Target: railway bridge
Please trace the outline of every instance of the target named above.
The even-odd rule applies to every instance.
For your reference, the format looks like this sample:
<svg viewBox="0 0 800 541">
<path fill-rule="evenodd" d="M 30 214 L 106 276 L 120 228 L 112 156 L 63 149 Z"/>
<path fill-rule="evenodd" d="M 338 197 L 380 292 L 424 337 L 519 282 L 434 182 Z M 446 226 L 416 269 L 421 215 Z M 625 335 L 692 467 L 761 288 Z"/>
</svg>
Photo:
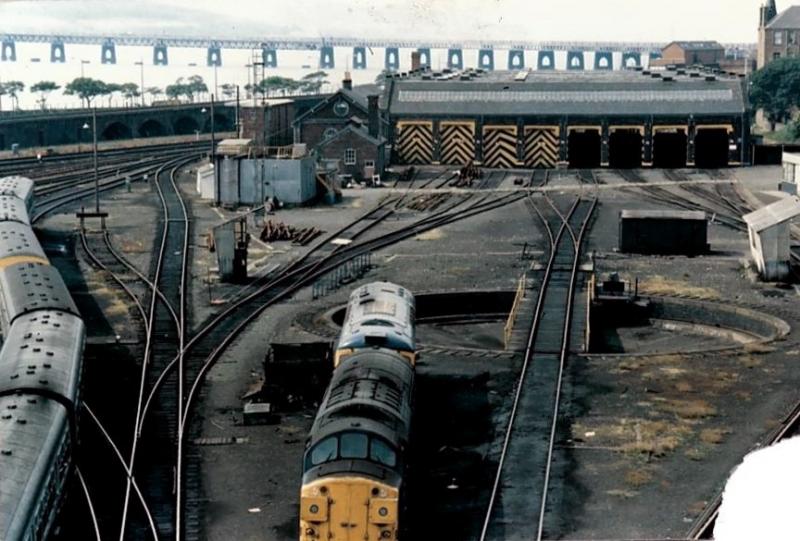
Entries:
<svg viewBox="0 0 800 541">
<path fill-rule="evenodd" d="M 400 69 L 400 57 L 407 57 L 410 51 L 419 51 L 421 65 L 433 67 L 432 51 L 446 52 L 446 67 L 453 70 L 471 67 L 492 70 L 496 68 L 513 70 L 536 66 L 540 69 L 566 69 L 579 71 L 584 69 L 609 70 L 629 68 L 646 65 L 651 59 L 660 58 L 663 43 L 647 42 L 527 41 L 459 41 L 391 39 L 368 39 L 352 37 L 332 38 L 286 38 L 272 37 L 228 38 L 129 35 L 91 35 L 83 34 L 61 35 L 18 33 L 0 33 L 0 62 L 17 62 L 17 43 L 41 43 L 49 46 L 51 63 L 63 63 L 67 61 L 67 48 L 69 44 L 98 45 L 99 62 L 106 64 L 117 64 L 117 46 L 139 46 L 152 47 L 152 65 L 168 65 L 170 47 L 192 48 L 204 50 L 206 64 L 210 67 L 223 65 L 223 50 L 240 49 L 254 51 L 265 68 L 278 68 L 280 51 L 301 50 L 317 52 L 319 69 L 334 69 L 338 58 L 348 57 L 353 70 L 381 67 L 395 72 Z M 754 44 L 734 43 L 725 45 L 727 55 L 734 58 L 750 57 L 755 48 Z M 376 58 L 380 64 L 376 66 L 371 58 Z"/>
<path fill-rule="evenodd" d="M 98 141 L 109 141 L 136 138 L 159 137 L 175 135 L 187 135 L 210 132 L 212 128 L 211 103 L 194 103 L 144 107 L 97 109 L 97 131 Z M 41 147 L 70 144 L 91 144 L 93 137 L 91 128 L 93 112 L 89 109 L 6 113 L 0 115 L 0 150 L 7 150 L 16 144 L 20 148 Z M 213 128 L 218 132 L 235 130 L 236 107 L 215 103 Z"/>
</svg>

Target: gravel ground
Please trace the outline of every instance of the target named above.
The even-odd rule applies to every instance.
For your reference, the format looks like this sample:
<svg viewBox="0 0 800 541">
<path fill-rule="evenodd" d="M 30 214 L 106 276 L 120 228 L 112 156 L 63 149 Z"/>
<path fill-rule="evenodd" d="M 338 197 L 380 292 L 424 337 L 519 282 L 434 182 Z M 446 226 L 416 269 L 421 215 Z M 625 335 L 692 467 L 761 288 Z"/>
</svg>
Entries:
<svg viewBox="0 0 800 541">
<path fill-rule="evenodd" d="M 548 537 L 589 539 L 681 536 L 744 454 L 784 415 L 796 399 L 800 376 L 791 362 L 799 349 L 795 329 L 785 340 L 759 350 L 695 355 L 591 356 L 574 355 L 569 361 L 551 502 L 547 520 Z M 320 319 L 330 309 L 343 303 L 355 282 L 315 301 L 307 287 L 289 301 L 266 311 L 231 347 L 208 375 L 202 401 L 203 438 L 235 436 L 238 444 L 202 446 L 207 539 L 267 539 L 280 541 L 295 539 L 302 444 L 314 413 L 313 408 L 282 414 L 278 425 L 242 426 L 242 396 L 260 382 L 262 360 L 270 342 L 314 341 L 329 335 Z M 483 511 L 521 357 L 438 354 L 426 356 L 420 365 L 416 447 L 417 494 L 408 522 L 414 540 L 424 525 L 441 524 L 439 534 L 453 540 L 473 539 Z M 525 205 L 518 203 L 410 238 L 373 255 L 374 268 L 362 280 L 388 279 L 417 291 L 512 290 L 530 262 L 519 258 L 524 244 L 532 245 L 536 263 L 543 263 L 544 239 Z M 795 293 L 752 281 L 742 262 L 749 256 L 746 236 L 716 223 L 708 227 L 713 253 L 704 257 L 637 257 L 616 253 L 619 210 L 665 208 L 632 187 L 604 188 L 588 246 L 600 273 L 615 272 L 642 279 L 643 290 L 752 307 L 793 322 L 797 317 Z M 150 269 L 157 200 L 148 187 L 136 185 L 131 193 L 115 192 L 105 205 L 110 212 L 109 226 L 116 244 L 145 272 Z M 237 289 L 213 280 L 214 258 L 205 247 L 205 236 L 212 226 L 237 215 L 189 197 L 193 217 L 191 323 L 194 328 Z M 304 227 L 313 225 L 330 233 L 364 212 L 386 195 L 380 190 L 346 190 L 342 205 L 281 210 L 269 218 Z M 419 330 L 423 340 L 443 347 L 459 344 L 459 333 L 470 346 L 497 349 L 502 343 L 502 323 L 458 328 L 434 327 Z M 127 318 L 110 316 L 108 307 L 121 300 L 83 265 L 85 287 L 96 306 L 98 335 L 125 332 Z M 254 272 L 264 272 L 300 255 L 307 249 L 277 243 L 267 246 L 253 242 L 250 257 Z M 758 196 L 773 190 L 780 173 L 775 167 L 735 170 L 734 174 Z M 73 231 L 76 219 L 66 214 L 49 219 L 43 227 L 52 232 Z M 389 218 L 380 230 L 399 227 L 421 215 L 406 209 Z M 574 192 L 574 179 L 560 174 L 553 184 Z M 180 181 L 187 195 L 192 193 L 193 177 L 184 174 Z M 605 183 L 623 183 L 612 171 L 600 172 Z M 659 171 L 642 172 L 646 180 L 664 180 Z M 252 232 L 257 232 L 261 217 L 248 221 Z"/>
</svg>

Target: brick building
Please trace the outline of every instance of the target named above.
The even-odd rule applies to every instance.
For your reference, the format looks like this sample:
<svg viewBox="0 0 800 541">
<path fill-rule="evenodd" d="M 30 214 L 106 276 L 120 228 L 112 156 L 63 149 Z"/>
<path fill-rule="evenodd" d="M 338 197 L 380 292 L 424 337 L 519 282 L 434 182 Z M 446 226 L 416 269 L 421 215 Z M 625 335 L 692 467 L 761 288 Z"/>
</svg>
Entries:
<svg viewBox="0 0 800 541">
<path fill-rule="evenodd" d="M 652 61 L 650 66 L 665 66 L 669 65 L 682 66 L 704 65 L 705 66 L 718 66 L 725 61 L 725 50 L 723 46 L 715 41 L 673 41 L 662 49 L 662 58 Z"/>
<path fill-rule="evenodd" d="M 775 0 L 769 0 L 766 5 L 762 6 L 760 11 L 757 67 L 761 69 L 772 61 L 779 58 L 800 56 L 800 6 L 792 6 L 780 13 L 777 12 Z"/>
<path fill-rule="evenodd" d="M 384 157 L 386 140 L 383 136 L 384 128 L 380 110 L 378 88 L 371 85 L 354 89 L 350 77 L 346 76 L 341 89 L 298 117 L 294 121 L 294 141 L 306 144 L 309 150 L 316 152 L 320 160 L 336 166 L 340 173 L 350 175 L 357 180 L 371 179 L 373 174 L 382 175 L 385 163 Z"/>
</svg>

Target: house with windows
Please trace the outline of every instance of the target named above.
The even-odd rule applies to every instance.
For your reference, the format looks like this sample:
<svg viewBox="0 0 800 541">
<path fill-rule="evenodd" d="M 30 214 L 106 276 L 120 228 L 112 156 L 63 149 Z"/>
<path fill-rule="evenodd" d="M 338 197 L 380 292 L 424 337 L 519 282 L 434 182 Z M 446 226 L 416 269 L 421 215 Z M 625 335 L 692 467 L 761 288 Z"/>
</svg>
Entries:
<svg viewBox="0 0 800 541">
<path fill-rule="evenodd" d="M 761 7 L 760 13 L 757 64 L 759 70 L 774 60 L 781 58 L 800 56 L 800 6 L 792 6 L 778 14 L 775 0 L 770 0 Z"/>
<path fill-rule="evenodd" d="M 386 144 L 384 120 L 381 115 L 379 101 L 379 88 L 373 85 L 354 89 L 348 73 L 341 89 L 295 119 L 293 124 L 295 142 L 306 144 L 309 150 L 315 153 L 320 161 L 344 175 L 348 175 L 357 180 L 371 180 L 375 174 L 380 176 L 384 173 Z"/>
</svg>

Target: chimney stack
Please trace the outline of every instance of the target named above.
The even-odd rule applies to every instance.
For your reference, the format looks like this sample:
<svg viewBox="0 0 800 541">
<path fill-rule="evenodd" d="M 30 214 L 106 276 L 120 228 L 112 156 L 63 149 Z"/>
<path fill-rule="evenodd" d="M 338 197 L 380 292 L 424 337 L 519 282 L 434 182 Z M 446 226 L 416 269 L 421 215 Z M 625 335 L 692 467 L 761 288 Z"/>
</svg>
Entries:
<svg viewBox="0 0 800 541">
<path fill-rule="evenodd" d="M 346 90 L 352 90 L 353 85 L 352 82 L 351 75 L 349 71 L 345 71 L 344 80 L 343 78 L 342 84 L 342 88 Z"/>
<path fill-rule="evenodd" d="M 421 55 L 419 51 L 413 51 L 411 54 L 411 71 L 414 72 L 419 71 L 421 67 Z"/>
<path fill-rule="evenodd" d="M 377 138 L 379 137 L 379 95 L 368 95 L 368 131 L 370 136 Z"/>
</svg>

